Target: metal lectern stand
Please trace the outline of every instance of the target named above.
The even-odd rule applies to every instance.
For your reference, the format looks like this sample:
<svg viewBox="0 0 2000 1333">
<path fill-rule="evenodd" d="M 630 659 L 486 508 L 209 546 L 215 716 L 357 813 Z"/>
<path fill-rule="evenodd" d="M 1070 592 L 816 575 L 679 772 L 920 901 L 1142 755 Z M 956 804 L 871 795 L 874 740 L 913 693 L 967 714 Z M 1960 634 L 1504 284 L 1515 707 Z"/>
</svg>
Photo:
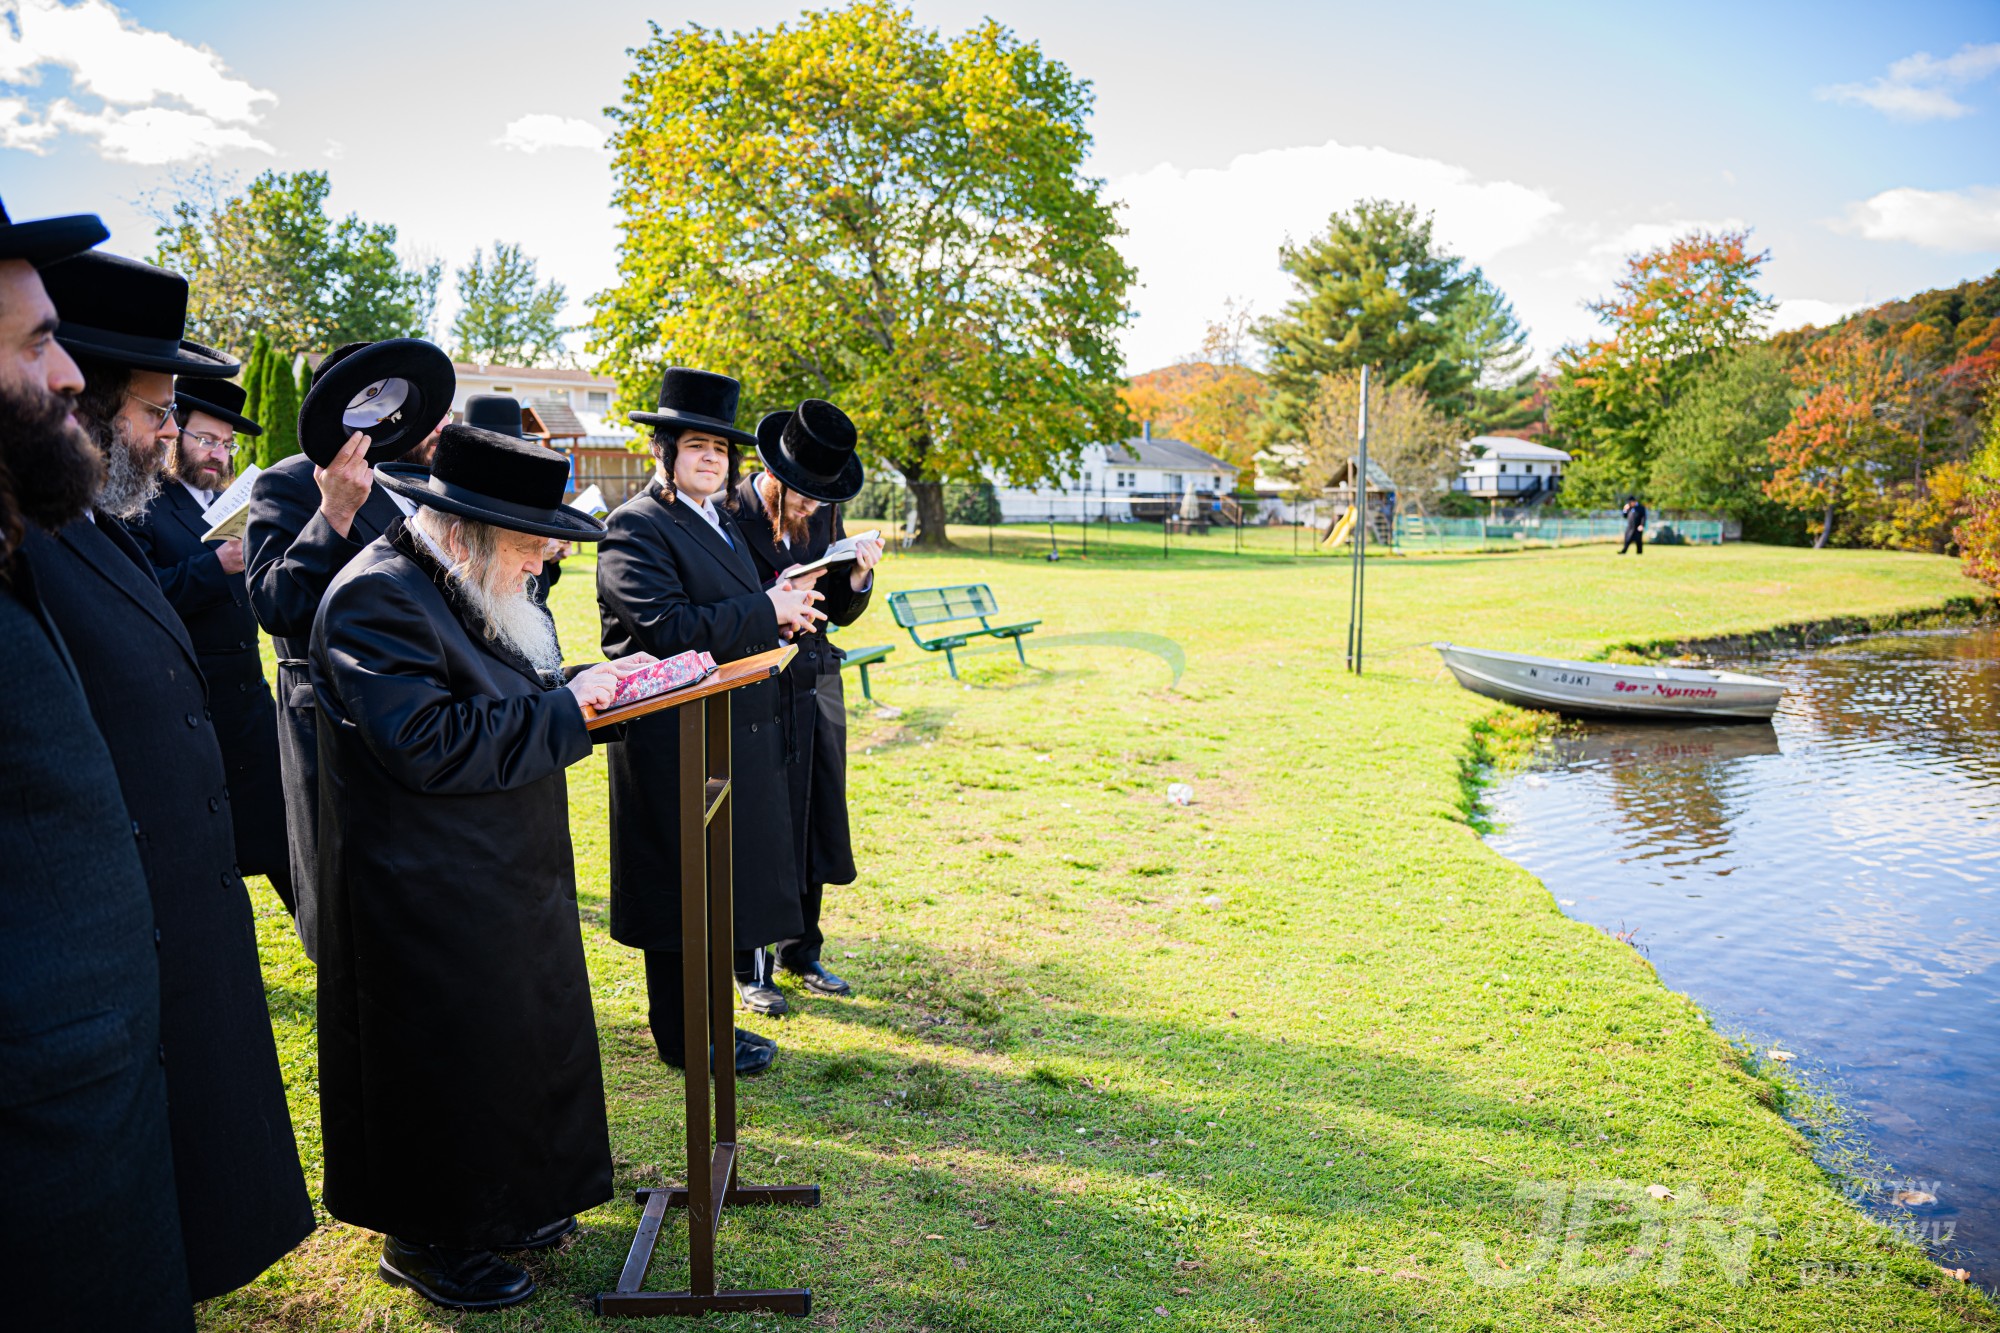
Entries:
<svg viewBox="0 0 2000 1333">
<path fill-rule="evenodd" d="M 711 1311 L 755 1311 L 804 1316 L 810 1313 L 811 1292 L 803 1288 L 718 1291 L 715 1273 L 716 1238 L 726 1205 L 818 1205 L 819 1186 L 753 1186 L 739 1181 L 733 1007 L 733 904 L 730 691 L 774 677 L 796 652 L 790 646 L 726 664 L 700 684 L 593 718 L 593 730 L 668 709 L 679 712 L 682 929 L 685 1011 L 687 1184 L 635 1192 L 644 1210 L 615 1290 L 596 1295 L 596 1311 L 605 1316 L 698 1316 Z M 666 1212 L 670 1206 L 687 1210 L 691 1277 L 686 1291 L 641 1290 Z M 711 1075 L 714 1083 L 713 1120 L 710 1099 Z"/>
</svg>

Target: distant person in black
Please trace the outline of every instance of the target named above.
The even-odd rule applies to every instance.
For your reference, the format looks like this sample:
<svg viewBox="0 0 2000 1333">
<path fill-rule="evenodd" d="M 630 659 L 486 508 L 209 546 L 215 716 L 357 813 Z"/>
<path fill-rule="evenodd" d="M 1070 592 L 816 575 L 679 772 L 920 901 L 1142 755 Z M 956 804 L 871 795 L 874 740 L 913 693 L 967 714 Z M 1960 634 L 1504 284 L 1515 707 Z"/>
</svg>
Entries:
<svg viewBox="0 0 2000 1333">
<path fill-rule="evenodd" d="M 289 863 L 274 700 L 263 674 L 257 621 L 251 609 L 241 540 L 202 541 L 209 524 L 203 513 L 235 479 L 239 436 L 259 436 L 262 428 L 244 415 L 245 389 L 230 381 L 191 381 L 175 388 L 180 436 L 168 445 L 166 483 L 129 530 L 151 562 L 164 593 L 185 624 L 206 680 L 229 783 L 238 864 L 243 874 L 265 874 L 289 911 L 296 912 Z"/>
<path fill-rule="evenodd" d="M 1647 510 L 1642 501 L 1634 496 L 1627 496 L 1623 506 L 1625 521 L 1624 541 L 1618 553 L 1622 555 L 1629 548 L 1636 548 L 1637 554 L 1644 555 L 1644 535 L 1647 518 Z"/>
<path fill-rule="evenodd" d="M 99 219 L 84 215 L 11 224 L 0 207 L 0 646 L 10 667 L 0 690 L 0 1081 L 0 1252 L 8 1256 L 7 1326 L 61 1333 L 113 1328 L 139 1333 L 190 1333 L 194 1327 L 176 1198 L 163 1066 L 159 1060 L 160 982 L 153 905 L 112 757 L 90 714 L 76 666 L 16 548 L 30 529 L 52 532 L 82 515 L 103 475 L 102 462 L 70 415 L 83 375 L 55 338 L 58 317 L 36 270 L 106 239 Z"/>
</svg>

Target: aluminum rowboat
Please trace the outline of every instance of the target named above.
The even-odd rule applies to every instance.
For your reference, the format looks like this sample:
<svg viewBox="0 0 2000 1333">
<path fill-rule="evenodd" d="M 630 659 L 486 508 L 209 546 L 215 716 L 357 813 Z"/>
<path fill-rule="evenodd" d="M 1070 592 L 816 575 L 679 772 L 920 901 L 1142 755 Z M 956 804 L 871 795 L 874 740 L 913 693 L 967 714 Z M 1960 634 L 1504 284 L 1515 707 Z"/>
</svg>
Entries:
<svg viewBox="0 0 2000 1333">
<path fill-rule="evenodd" d="M 1440 643 L 1432 644 L 1462 687 L 1519 706 L 1576 715 L 1691 720 L 1769 720 L 1776 710 L 1785 688 L 1781 683 L 1739 673 L 1704 669 L 1584 663 Z"/>
</svg>

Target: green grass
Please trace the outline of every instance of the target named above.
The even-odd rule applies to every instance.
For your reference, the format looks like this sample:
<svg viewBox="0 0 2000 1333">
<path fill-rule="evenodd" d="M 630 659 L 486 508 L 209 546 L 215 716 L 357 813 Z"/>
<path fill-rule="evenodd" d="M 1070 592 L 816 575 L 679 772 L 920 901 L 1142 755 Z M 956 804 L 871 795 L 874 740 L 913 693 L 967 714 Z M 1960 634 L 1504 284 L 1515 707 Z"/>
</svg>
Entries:
<svg viewBox="0 0 2000 1333">
<path fill-rule="evenodd" d="M 1170 560 L 976 555 L 892 556 L 882 589 L 990 581 L 1005 613 L 1044 617 L 1024 670 L 1007 650 L 965 657 L 958 684 L 890 624 L 882 603 L 844 641 L 902 643 L 873 679 L 888 719 L 861 708 L 851 675 L 851 794 L 861 881 L 829 893 L 829 962 L 860 988 L 852 1003 L 795 997 L 773 1073 L 744 1087 L 747 1180 L 823 1184 L 822 1209 L 734 1213 L 722 1228 L 722 1278 L 735 1287 L 810 1285 L 817 1327 L 874 1330 L 1781 1329 L 1993 1328 L 1994 1308 L 1846 1203 L 1777 1109 L 1784 1102 L 1633 949 L 1561 914 L 1544 887 L 1484 846 L 1468 821 L 1468 759 L 1518 745 L 1523 720 L 1456 688 L 1426 645 L 1436 639 L 1581 656 L 1627 642 L 1734 633 L 1835 615 L 1895 615 L 1977 591 L 1938 557 L 1754 548 L 1655 548 L 1641 560 L 1594 547 L 1503 556 L 1371 561 L 1368 675 L 1343 674 L 1347 562 L 1176 549 Z M 679 1178 L 681 1081 L 651 1055 L 640 958 L 605 936 L 605 784 L 601 758 L 572 769 L 572 818 L 621 1196 L 586 1215 L 577 1241 L 533 1265 L 543 1294 L 515 1312 L 455 1319 L 373 1279 L 375 1238 L 331 1222 L 255 1285 L 204 1308 L 206 1329 L 585 1329 L 591 1294 L 613 1284 L 638 1215 L 630 1189 Z M 273 896 L 258 892 L 265 967 L 309 1177 L 318 1178 L 311 977 Z M 1734 1207 L 1751 1188 L 1763 1199 L 1745 1282 L 1737 1286 L 1686 1220 L 1695 1194 Z M 1541 1197 L 1604 1192 L 1570 1259 L 1529 1274 Z M 573 655 L 596 645 L 587 560 L 558 586 L 557 607 Z M 1179 685 L 1161 654 L 1058 636 L 1165 635 L 1186 653 Z M 685 1233 L 669 1222 L 651 1285 L 684 1285 Z M 1647 1247 L 1653 1214 L 1687 1242 L 1677 1281 Z M 1582 1282 L 1581 1268 L 1627 1260 L 1622 1280 Z M 715 1329 L 780 1328 L 777 1317 L 727 1316 Z M 1191 808 L 1164 799 L 1175 780 L 1195 787 Z M 1658 1206 L 1642 1190 L 1658 1183 L 1679 1196 Z"/>
</svg>

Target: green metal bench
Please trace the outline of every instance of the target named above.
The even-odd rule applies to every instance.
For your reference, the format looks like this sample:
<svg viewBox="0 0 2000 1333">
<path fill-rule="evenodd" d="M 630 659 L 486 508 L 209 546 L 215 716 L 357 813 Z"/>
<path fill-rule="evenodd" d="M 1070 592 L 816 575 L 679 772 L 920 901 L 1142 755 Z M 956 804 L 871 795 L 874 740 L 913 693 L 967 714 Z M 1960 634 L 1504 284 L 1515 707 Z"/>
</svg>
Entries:
<svg viewBox="0 0 2000 1333">
<path fill-rule="evenodd" d="M 883 661 L 893 650 L 893 645 L 877 645 L 845 651 L 842 663 L 842 669 L 852 667 L 858 670 L 864 696 L 870 703 L 874 702 L 870 686 L 869 667 Z"/>
<path fill-rule="evenodd" d="M 968 640 L 985 636 L 1012 640 L 1022 664 L 1026 665 L 1021 639 L 1041 623 L 1041 619 L 997 625 L 990 622 L 999 610 L 990 589 L 985 583 L 911 590 L 890 594 L 889 605 L 897 625 L 907 630 L 916 646 L 928 652 L 944 652 L 952 678 L 957 679 L 954 650 L 967 646 Z M 920 631 L 921 627 L 951 624 L 958 622 L 955 627 L 927 639 Z M 976 626 L 961 623 L 976 620 Z"/>
</svg>

